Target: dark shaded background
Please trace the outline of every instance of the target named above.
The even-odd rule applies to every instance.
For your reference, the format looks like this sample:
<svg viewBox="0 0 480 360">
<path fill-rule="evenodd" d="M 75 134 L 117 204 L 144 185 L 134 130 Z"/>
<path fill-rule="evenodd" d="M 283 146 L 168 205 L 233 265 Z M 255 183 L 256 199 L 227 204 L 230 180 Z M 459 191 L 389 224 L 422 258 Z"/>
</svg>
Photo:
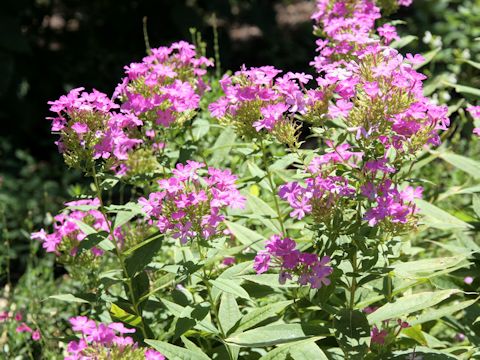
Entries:
<svg viewBox="0 0 480 360">
<path fill-rule="evenodd" d="M 236 69 L 243 63 L 251 66 L 269 64 L 285 69 L 301 71 L 308 71 L 308 62 L 313 58 L 315 46 L 311 23 L 309 18 L 314 8 L 314 1 L 286 0 L 75 0 L 2 0 L 0 14 L 0 119 L 3 125 L 0 136 L 7 139 L 12 148 L 29 149 L 36 159 L 48 159 L 56 150 L 49 132 L 49 124 L 44 119 L 48 114 L 47 101 L 56 99 L 72 87 L 96 88 L 110 94 L 122 75 L 123 66 L 142 57 L 146 53 L 142 30 L 142 18 L 148 15 L 148 31 L 152 47 L 168 44 L 174 40 L 191 40 L 189 29 L 193 26 L 200 31 L 208 45 L 208 55 L 213 56 L 212 14 L 216 14 L 218 27 L 222 69 Z M 445 29 L 431 29 L 448 11 L 456 12 L 456 8 L 462 1 L 446 1 L 416 0 L 412 7 L 400 11 L 394 17 L 407 18 L 408 31 L 421 38 L 427 29 L 437 32 Z M 460 21 L 458 31 L 465 32 L 462 25 Z M 422 50 L 420 41 L 416 50 Z"/>
<path fill-rule="evenodd" d="M 46 159 L 56 150 L 49 134 L 49 123 L 43 119 L 48 115 L 47 101 L 56 99 L 71 87 L 83 86 L 88 89 L 95 88 L 110 95 L 122 76 L 123 66 L 144 56 L 145 52 L 142 24 L 143 17 L 148 15 L 148 30 L 151 46 L 155 47 L 182 39 L 190 41 L 191 35 L 189 31 L 191 27 L 198 29 L 208 44 L 208 55 L 213 57 L 212 14 L 216 13 L 218 28 L 222 69 L 236 69 L 242 64 L 255 65 L 272 64 L 279 67 L 294 70 L 307 70 L 309 60 L 314 56 L 314 39 L 309 16 L 313 8 L 313 3 L 308 1 L 294 2 L 259 0 L 236 1 L 218 0 L 193 1 L 189 0 L 164 1 L 152 0 L 133 0 L 127 1 L 99 0 L 93 1 L 71 0 L 8 0 L 2 7 L 0 15 L 0 119 L 4 125 L 2 131 L 14 148 L 29 148 L 37 159 Z"/>
<path fill-rule="evenodd" d="M 20 275 L 32 242 L 28 233 L 50 223 L 45 214 L 55 214 L 64 201 L 82 193 L 82 180 L 78 173 L 66 169 L 54 143 L 54 137 L 50 133 L 50 123 L 44 119 L 49 115 L 47 101 L 56 99 L 73 87 L 95 88 L 110 95 L 122 76 L 124 66 L 143 57 L 145 53 L 142 18 L 148 16 L 148 31 L 151 47 L 158 47 L 181 39 L 191 41 L 190 27 L 196 28 L 207 43 L 207 55 L 213 57 L 213 41 L 212 14 L 216 15 L 218 29 L 222 72 L 238 69 L 243 63 L 249 66 L 272 65 L 285 70 L 310 72 L 308 64 L 315 55 L 315 44 L 310 17 L 316 4 L 311 0 L 13 0 L 1 0 L 0 6 L 0 238 L 5 241 L 0 245 L 0 271 L 7 261 L 12 261 L 11 267 Z M 458 60 L 466 50 L 470 52 L 472 60 L 480 62 L 480 41 L 474 41 L 480 34 L 480 7 L 477 0 L 415 0 L 411 7 L 400 9 L 392 18 L 405 20 L 405 24 L 399 26 L 400 33 L 414 35 L 418 38 L 401 51 L 425 52 L 432 48 L 421 40 L 427 30 L 442 38 L 442 50 L 429 65 L 421 69 L 432 79 L 444 73 L 455 74 L 461 84 L 480 87 L 479 70 Z M 449 89 L 443 89 L 452 97 L 451 104 L 461 96 Z"/>
</svg>

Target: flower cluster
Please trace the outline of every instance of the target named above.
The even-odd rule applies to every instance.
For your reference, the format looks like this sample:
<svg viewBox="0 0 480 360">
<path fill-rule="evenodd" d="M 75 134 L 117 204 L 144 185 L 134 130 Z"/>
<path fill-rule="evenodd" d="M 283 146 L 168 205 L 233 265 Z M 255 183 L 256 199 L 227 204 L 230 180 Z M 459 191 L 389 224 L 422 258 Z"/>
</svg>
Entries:
<svg viewBox="0 0 480 360">
<path fill-rule="evenodd" d="M 225 75 L 220 82 L 225 95 L 208 106 L 212 116 L 228 124 L 233 124 L 239 134 L 248 138 L 259 138 L 263 130 L 276 136 L 278 140 L 291 146 L 296 145 L 296 134 L 297 128 L 293 119 L 295 114 L 305 114 L 320 95 L 313 91 L 307 91 L 304 86 L 312 79 L 311 75 L 289 72 L 282 76 L 278 76 L 282 71 L 271 66 L 255 67 L 247 69 L 244 65 L 241 70 L 236 72 L 232 77 Z"/>
<path fill-rule="evenodd" d="M 365 213 L 365 221 L 366 219 L 371 227 L 381 222 L 386 220 L 388 224 L 405 224 L 416 214 L 417 209 L 414 203 L 414 199 L 422 197 L 422 187 L 412 187 L 408 186 L 404 189 L 400 191 L 390 180 L 386 180 L 377 186 L 372 183 L 367 183 L 362 186 L 362 193 L 371 201 L 377 203 Z"/>
<path fill-rule="evenodd" d="M 90 93 L 81 88 L 74 89 L 56 101 L 49 102 L 51 111 L 57 115 L 49 118 L 52 122 L 52 132 L 60 134 L 56 143 L 68 165 L 89 172 L 95 164 L 101 161 L 106 170 L 112 170 L 119 176 L 151 172 L 158 167 L 155 154 L 164 147 L 161 130 L 175 122 L 180 124 L 190 119 L 199 106 L 200 98 L 207 88 L 201 77 L 206 73 L 205 67 L 214 65 L 211 61 L 197 54 L 194 46 L 185 42 L 178 42 L 170 46 L 152 49 L 152 54 L 144 58 L 142 63 L 134 63 L 125 68 L 127 75 L 115 91 L 113 98 L 120 101 L 120 105 L 109 99 L 107 95 L 96 90 Z"/>
<path fill-rule="evenodd" d="M 380 17 L 380 11 L 373 1 L 367 0 L 353 2 L 344 1 L 321 0 L 317 2 L 318 10 L 313 17 L 325 32 L 327 39 L 317 41 L 319 54 L 311 64 L 315 67 L 320 76 L 316 79 L 319 86 L 318 92 L 336 95 L 328 107 L 327 118 L 343 121 L 349 130 L 356 133 L 357 140 L 367 145 L 380 141 L 386 149 L 392 147 L 403 153 L 413 153 L 427 143 L 437 145 L 440 141 L 437 130 L 445 130 L 449 124 L 447 107 L 433 104 L 423 94 L 422 81 L 427 78 L 414 69 L 426 60 L 420 55 L 407 54 L 405 58 L 396 50 L 388 46 L 391 41 L 398 38 L 394 27 L 387 24 L 377 29 L 379 39 L 374 33 L 375 20 Z M 403 6 L 410 2 L 401 2 Z"/>
<path fill-rule="evenodd" d="M 480 106 L 471 106 L 467 108 L 467 110 L 475 120 L 480 120 Z M 478 136 L 480 136 L 480 127 L 475 127 L 473 131 L 474 134 Z"/>
<path fill-rule="evenodd" d="M 158 181 L 159 191 L 150 193 L 148 198 L 140 198 L 139 202 L 151 223 L 157 226 L 162 233 L 170 233 L 173 238 L 178 238 L 182 244 L 196 237 L 208 239 L 221 234 L 220 226 L 225 218 L 221 212 L 228 208 L 242 208 L 245 203 L 245 199 L 236 188 L 235 183 L 237 179 L 229 170 L 222 170 L 210 167 L 204 176 L 199 175 L 206 164 L 188 160 L 186 164 L 177 164 L 172 177 Z"/>
<path fill-rule="evenodd" d="M 353 164 L 362 158 L 362 152 L 351 152 L 349 144 L 344 144 L 336 148 L 331 141 L 326 142 L 331 146 L 330 151 L 320 156 L 315 157 L 310 163 L 307 170 L 309 177 L 305 179 L 305 185 L 303 186 L 297 182 L 290 182 L 283 185 L 279 188 L 279 194 L 280 198 L 288 202 L 293 209 L 290 215 L 293 218 L 301 219 L 307 215 L 311 214 L 316 222 L 325 222 L 336 208 L 341 208 L 344 199 L 347 201 L 355 195 L 355 188 L 350 185 L 347 177 L 332 175 L 331 166 L 337 163 L 349 163 Z"/>
<path fill-rule="evenodd" d="M 206 73 L 205 67 L 214 66 L 212 61 L 202 56 L 198 56 L 194 46 L 184 41 L 174 43 L 169 47 L 162 47 L 151 49 L 151 54 L 143 58 L 141 63 L 133 63 L 125 67 L 126 76 L 116 89 L 113 98 L 119 97 L 123 103 L 121 108 L 135 114 L 143 120 L 152 124 L 152 126 L 159 125 L 167 127 L 176 122 L 181 123 L 189 119 L 199 106 L 200 97 L 207 87 L 202 78 Z"/>
<path fill-rule="evenodd" d="M 408 323 L 399 319 L 393 327 L 389 325 L 389 321 L 384 321 L 380 330 L 375 324 L 371 331 L 371 350 L 375 353 L 380 354 L 384 353 L 388 353 L 388 348 L 394 344 L 396 338 L 400 333 L 404 329 L 410 327 Z"/>
<path fill-rule="evenodd" d="M 375 324 L 370 332 L 371 336 L 371 348 L 374 352 L 381 353 L 393 343 L 396 337 L 400 334 L 401 330 L 410 327 L 409 323 L 400 319 L 396 319 L 398 320 L 391 326 L 392 320 L 387 320 L 383 321 L 379 329 Z M 379 307 L 373 306 L 371 307 L 367 307 L 363 309 L 363 312 L 368 315 L 376 311 Z"/>
<path fill-rule="evenodd" d="M 293 275 L 297 276 L 297 280 L 300 285 L 305 285 L 309 284 L 313 288 L 320 288 L 324 285 L 329 285 L 330 281 L 327 277 L 333 272 L 333 268 L 327 265 L 331 260 L 327 255 L 321 258 L 317 255 L 297 250 L 295 241 L 289 238 L 283 238 L 278 235 L 273 235 L 266 244 L 265 249 L 260 251 L 255 258 L 254 268 L 258 275 L 265 272 L 273 265 L 280 267 L 279 283 L 284 284 L 287 279 L 292 279 Z"/>
<path fill-rule="evenodd" d="M 101 359 L 106 358 L 110 359 L 161 360 L 165 360 L 165 356 L 158 352 L 152 349 L 139 348 L 137 343 L 127 334 L 135 333 L 135 329 L 125 327 L 123 323 L 113 322 L 109 324 L 97 323 L 85 316 L 77 316 L 69 319 L 73 331 L 81 334 L 81 339 L 69 342 L 67 350 L 69 355 L 64 360 Z"/>
<path fill-rule="evenodd" d="M 25 322 L 23 320 L 23 314 L 20 312 L 11 315 L 8 311 L 2 311 L 0 314 L 0 323 L 11 321 L 18 323 L 16 330 L 17 333 L 29 333 L 33 341 L 39 341 L 41 338 L 41 334 L 39 329 L 34 329 Z"/>
<path fill-rule="evenodd" d="M 65 203 L 67 209 L 54 217 L 53 232 L 48 234 L 44 229 L 31 234 L 32 239 L 40 240 L 44 249 L 48 252 L 52 252 L 59 256 L 62 255 L 76 256 L 79 244 L 88 236 L 81 228 L 81 223 L 91 226 L 94 230 L 109 232 L 110 226 L 104 216 L 98 209 L 100 205 L 100 201 L 96 198 L 94 199 L 87 199 L 69 202 Z M 95 256 L 99 256 L 103 254 L 102 250 L 96 247 L 91 247 L 91 253 Z M 114 229 L 114 235 L 117 240 L 121 240 L 123 236 L 120 228 Z M 88 208 L 87 211 L 82 209 Z"/>
</svg>

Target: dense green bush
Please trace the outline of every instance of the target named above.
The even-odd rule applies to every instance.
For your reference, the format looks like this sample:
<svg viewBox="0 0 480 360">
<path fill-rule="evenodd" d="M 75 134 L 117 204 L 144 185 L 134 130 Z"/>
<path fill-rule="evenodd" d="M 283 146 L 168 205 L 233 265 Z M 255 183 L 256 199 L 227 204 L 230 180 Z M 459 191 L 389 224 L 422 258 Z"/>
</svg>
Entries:
<svg viewBox="0 0 480 360">
<path fill-rule="evenodd" d="M 474 1 L 417 1 L 406 11 L 409 0 L 318 0 L 314 16 L 317 56 L 308 69 L 309 56 L 299 52 L 281 62 L 286 68 L 282 74 L 273 67 L 243 67 L 222 77 L 219 69 L 209 70 L 221 56 L 215 52 L 210 59 L 198 33 L 193 32 L 194 45 L 179 41 L 170 46 L 150 49 L 147 38 L 147 56 L 125 68 L 125 75 L 111 97 L 77 88 L 50 104 L 53 116 L 50 120 L 58 149 L 71 170 L 66 173 L 57 162 L 38 162 L 26 152 L 9 147 L 11 138 L 2 142 L 2 167 L 0 187 L 2 244 L 0 258 L 4 288 L 0 305 L 0 345 L 5 358 L 132 359 L 291 359 L 467 359 L 480 357 L 480 309 L 477 302 L 480 199 L 477 127 L 480 116 L 478 108 L 478 4 Z M 255 14 L 253 1 L 229 5 Z M 288 72 L 297 57 L 306 64 L 298 67 L 308 73 Z M 261 27 L 269 43 L 279 42 L 275 34 Z M 120 67 L 102 76 L 118 74 Z M 262 11 L 272 8 L 260 1 Z M 398 25 L 402 38 L 391 24 Z M 199 5 L 193 9 L 208 12 Z"/>
</svg>

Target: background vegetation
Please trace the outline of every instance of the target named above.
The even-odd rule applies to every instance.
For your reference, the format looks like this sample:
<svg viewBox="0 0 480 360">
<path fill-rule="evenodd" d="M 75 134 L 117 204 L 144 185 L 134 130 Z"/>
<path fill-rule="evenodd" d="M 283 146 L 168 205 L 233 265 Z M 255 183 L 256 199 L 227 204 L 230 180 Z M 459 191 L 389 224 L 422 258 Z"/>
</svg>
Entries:
<svg viewBox="0 0 480 360">
<path fill-rule="evenodd" d="M 38 243 L 30 240 L 29 233 L 49 222 L 48 215 L 55 214 L 65 200 L 81 193 L 85 185 L 75 171 L 66 171 L 52 139 L 48 122 L 44 119 L 48 112 L 47 102 L 80 85 L 108 92 L 114 88 L 123 71 L 123 66 L 145 55 L 143 20 L 146 15 L 150 45 L 159 46 L 178 40 L 191 38 L 190 28 L 196 28 L 207 43 L 207 55 L 214 57 L 214 25 L 218 28 L 221 69 L 236 69 L 244 63 L 250 66 L 269 64 L 294 71 L 306 71 L 315 51 L 314 38 L 309 17 L 314 7 L 313 1 L 227 0 L 124 1 L 102 0 L 91 2 L 76 0 L 5 0 L 0 13 L 0 120 L 3 126 L 0 132 L 0 270 L 0 310 L 15 298 L 14 307 L 34 313 L 37 321 L 51 324 L 52 329 L 64 327 L 72 305 L 52 306 L 41 302 L 56 289 L 74 285 L 63 281 L 64 271 L 54 265 L 53 258 L 44 254 Z M 402 33 L 411 35 L 404 52 L 432 54 L 433 60 L 421 70 L 429 76 L 427 92 L 437 91 L 438 101 L 451 106 L 452 128 L 445 136 L 454 152 L 478 159 L 480 145 L 471 139 L 472 123 L 462 109 L 466 101 L 474 102 L 479 95 L 468 88 L 480 89 L 480 40 L 480 2 L 476 0 L 417 0 L 408 8 L 403 8 L 395 17 L 405 20 L 405 25 L 397 27 Z M 462 220 L 475 222 L 478 217 L 471 205 L 471 196 L 450 196 L 476 184 L 475 171 L 458 170 L 453 162 L 433 157 L 429 160 L 435 163 L 423 173 L 429 198 L 436 199 L 436 204 Z M 38 349 L 30 348 L 20 335 L 14 344 L 5 344 L 0 333 L 0 345 L 18 348 L 19 357 L 34 357 Z M 476 279 L 468 288 L 472 291 L 480 286 L 480 280 Z"/>
</svg>

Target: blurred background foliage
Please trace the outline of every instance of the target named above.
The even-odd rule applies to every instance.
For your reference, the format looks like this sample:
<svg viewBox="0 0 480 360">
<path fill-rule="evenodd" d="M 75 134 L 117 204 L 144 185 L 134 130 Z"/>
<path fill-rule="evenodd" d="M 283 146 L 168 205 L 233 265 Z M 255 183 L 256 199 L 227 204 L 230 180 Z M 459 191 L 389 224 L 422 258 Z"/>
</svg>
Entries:
<svg viewBox="0 0 480 360">
<path fill-rule="evenodd" d="M 60 286 L 62 269 L 54 269 L 52 260 L 44 258 L 39 243 L 29 240 L 29 233 L 47 223 L 64 201 L 81 193 L 82 182 L 78 173 L 66 170 L 50 135 L 50 123 L 44 119 L 49 116 L 47 101 L 56 99 L 71 88 L 81 86 L 111 93 L 122 76 L 124 66 L 145 56 L 143 20 L 146 15 L 150 46 L 157 47 L 180 39 L 191 41 L 190 28 L 197 28 L 207 45 L 207 55 L 213 57 L 214 25 L 218 30 L 221 64 L 221 72 L 238 69 L 241 65 L 256 66 L 269 64 L 285 70 L 311 72 L 308 64 L 315 55 L 315 45 L 310 16 L 315 6 L 314 1 L 296 0 L 102 0 L 91 1 L 73 0 L 2 0 L 0 15 L 0 154 L 0 284 L 4 289 L 3 298 L 10 298 L 15 290 L 3 285 L 11 282 L 15 284 L 17 303 L 24 301 L 25 307 L 38 307 L 39 318 L 51 316 L 50 309 L 37 305 L 51 287 Z M 435 55 L 430 63 L 421 69 L 429 77 L 427 93 L 451 107 L 453 127 L 445 136 L 454 147 L 455 153 L 477 157 L 479 145 L 470 141 L 473 124 L 463 110 L 467 103 L 475 104 L 478 94 L 459 91 L 455 84 L 480 89 L 480 0 L 414 0 L 413 5 L 391 16 L 399 20 L 398 29 L 402 36 L 411 35 L 402 52 L 429 53 Z M 438 162 L 436 166 L 427 168 L 423 175 L 436 183 L 426 190 L 434 199 L 454 185 L 465 185 L 473 180 L 444 162 Z M 462 210 L 471 200 L 446 197 L 440 199 L 448 208 Z M 37 272 L 44 274 L 39 278 L 41 289 L 30 303 L 26 300 Z M 23 348 L 24 353 L 34 350 Z M 62 320 L 62 314 L 55 317 Z"/>
</svg>

